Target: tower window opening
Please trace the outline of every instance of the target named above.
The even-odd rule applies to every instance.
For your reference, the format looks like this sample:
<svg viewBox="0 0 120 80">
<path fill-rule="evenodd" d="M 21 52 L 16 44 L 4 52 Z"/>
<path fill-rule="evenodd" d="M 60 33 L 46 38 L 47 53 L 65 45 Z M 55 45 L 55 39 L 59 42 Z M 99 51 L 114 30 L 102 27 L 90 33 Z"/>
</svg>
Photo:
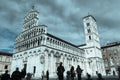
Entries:
<svg viewBox="0 0 120 80">
<path fill-rule="evenodd" d="M 88 29 L 88 33 L 92 32 L 90 31 L 92 30 Z"/>
<path fill-rule="evenodd" d="M 87 23 L 87 26 L 90 26 L 90 23 Z"/>
<path fill-rule="evenodd" d="M 34 66 L 33 73 L 37 72 L 36 71 L 36 66 Z"/>
<path fill-rule="evenodd" d="M 91 36 L 89 36 L 89 40 L 91 40 Z"/>
</svg>

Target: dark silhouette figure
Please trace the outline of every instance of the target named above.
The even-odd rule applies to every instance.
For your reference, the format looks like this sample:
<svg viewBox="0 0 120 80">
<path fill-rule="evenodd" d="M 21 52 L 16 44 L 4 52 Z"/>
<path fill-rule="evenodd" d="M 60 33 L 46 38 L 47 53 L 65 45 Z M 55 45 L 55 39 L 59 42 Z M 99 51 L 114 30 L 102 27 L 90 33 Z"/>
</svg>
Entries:
<svg viewBox="0 0 120 80">
<path fill-rule="evenodd" d="M 16 69 L 12 74 L 11 79 L 14 80 L 21 80 L 21 74 L 18 67 Z"/>
<path fill-rule="evenodd" d="M 92 80 L 91 77 L 91 75 L 87 73 L 87 79 L 85 80 Z"/>
<path fill-rule="evenodd" d="M 101 77 L 103 76 L 99 73 L 96 75 L 98 76 L 97 80 L 105 80 L 105 79 Z"/>
<path fill-rule="evenodd" d="M 25 78 L 26 74 L 26 69 L 24 67 L 21 72 L 21 77 L 22 79 Z"/>
<path fill-rule="evenodd" d="M 4 74 L 1 76 L 1 80 L 10 80 L 10 75 L 8 74 L 8 70 L 6 70 Z"/>
<path fill-rule="evenodd" d="M 32 74 L 31 73 L 27 73 L 27 75 L 26 80 L 31 80 Z"/>
<path fill-rule="evenodd" d="M 77 74 L 78 80 L 81 80 L 81 75 L 83 70 L 81 69 L 79 65 L 78 65 L 76 70 Z"/>
<path fill-rule="evenodd" d="M 49 71 L 47 69 L 46 74 L 46 76 L 47 80 L 49 80 Z"/>
<path fill-rule="evenodd" d="M 115 71 L 113 71 L 113 76 L 116 76 Z"/>
<path fill-rule="evenodd" d="M 71 76 L 71 80 L 74 80 L 75 74 L 74 67 L 72 66 L 70 70 Z"/>
<path fill-rule="evenodd" d="M 67 71 L 66 80 L 71 80 L 71 76 L 70 71 Z"/>
<path fill-rule="evenodd" d="M 57 69 L 57 73 L 58 77 L 59 80 L 63 80 L 64 76 L 63 78 L 64 75 L 63 74 L 65 70 L 63 66 L 62 67 L 62 62 L 60 62 L 60 64 Z"/>
</svg>

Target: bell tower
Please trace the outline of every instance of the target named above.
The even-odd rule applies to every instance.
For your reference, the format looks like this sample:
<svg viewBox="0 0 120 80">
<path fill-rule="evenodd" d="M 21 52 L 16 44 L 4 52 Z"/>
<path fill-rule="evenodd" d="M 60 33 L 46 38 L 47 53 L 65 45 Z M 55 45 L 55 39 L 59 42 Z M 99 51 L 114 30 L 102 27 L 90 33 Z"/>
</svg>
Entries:
<svg viewBox="0 0 120 80">
<path fill-rule="evenodd" d="M 84 49 L 86 53 L 87 63 L 88 70 L 86 71 L 89 71 L 91 75 L 96 76 L 96 72 L 103 74 L 105 74 L 104 63 L 103 62 L 101 50 L 100 45 L 99 37 L 97 28 L 96 19 L 91 15 L 89 15 L 85 17 L 84 16 L 83 21 L 85 34 L 86 42 L 86 47 L 85 45 Z"/>
<path fill-rule="evenodd" d="M 101 50 L 100 50 L 100 41 L 99 41 L 99 35 L 98 35 L 98 31 L 97 31 L 97 24 L 96 24 L 96 19 L 93 16 L 89 15 L 83 18 L 84 30 L 85 30 L 86 46 L 92 49 L 91 51 L 92 53 L 90 54 L 91 55 L 91 57 L 99 57 L 99 58 L 102 58 Z M 94 53 L 92 51 L 95 51 Z M 98 53 L 98 52 L 100 52 Z M 97 52 L 96 52 L 97 51 Z"/>
<path fill-rule="evenodd" d="M 86 41 L 87 46 L 97 46 L 95 47 L 100 48 L 99 39 L 97 28 L 97 26 L 96 21 L 94 17 L 90 15 L 89 15 L 85 17 L 84 18 L 83 20 L 85 33 Z"/>
</svg>

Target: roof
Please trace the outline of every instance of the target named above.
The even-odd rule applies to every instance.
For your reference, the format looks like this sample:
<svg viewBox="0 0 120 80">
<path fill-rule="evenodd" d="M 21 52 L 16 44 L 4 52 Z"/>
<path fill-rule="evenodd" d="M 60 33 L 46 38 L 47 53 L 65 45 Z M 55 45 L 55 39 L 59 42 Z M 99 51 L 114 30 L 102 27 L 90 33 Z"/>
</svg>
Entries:
<svg viewBox="0 0 120 80">
<path fill-rule="evenodd" d="M 82 45 L 78 45 L 78 47 L 85 46 L 87 45 L 85 44 L 80 44 Z"/>
<path fill-rule="evenodd" d="M 101 49 L 107 48 L 111 47 L 118 46 L 120 45 L 120 42 L 111 42 L 113 43 L 108 43 L 108 44 L 101 47 Z"/>
<path fill-rule="evenodd" d="M 78 48 L 77 46 L 71 43 L 61 39 L 48 33 L 47 34 L 47 35 L 56 39 L 66 43 L 70 45 Z"/>
<path fill-rule="evenodd" d="M 88 17 L 92 17 L 96 22 L 96 20 L 92 15 L 88 15 L 88 16 L 83 17 L 83 19 Z"/>
<path fill-rule="evenodd" d="M 14 54 L 5 52 L 0 52 L 0 55 L 12 56 Z"/>
</svg>

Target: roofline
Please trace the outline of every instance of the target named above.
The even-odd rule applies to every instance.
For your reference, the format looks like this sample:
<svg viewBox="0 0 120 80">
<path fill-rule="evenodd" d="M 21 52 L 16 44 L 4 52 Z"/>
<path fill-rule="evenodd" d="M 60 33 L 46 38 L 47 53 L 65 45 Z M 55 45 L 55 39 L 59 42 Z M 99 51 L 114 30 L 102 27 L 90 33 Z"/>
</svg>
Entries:
<svg viewBox="0 0 120 80">
<path fill-rule="evenodd" d="M 106 48 L 112 47 L 120 45 L 120 42 L 114 42 L 110 44 L 108 44 L 106 45 L 101 47 L 101 49 Z"/>
<path fill-rule="evenodd" d="M 80 44 L 82 45 L 78 45 L 78 47 L 85 46 L 87 45 L 85 44 Z"/>
<path fill-rule="evenodd" d="M 79 48 L 77 48 L 79 47 L 71 43 L 64 40 L 52 35 L 52 34 L 47 33 L 47 35 L 54 38 L 66 43 L 72 46 L 84 51 L 83 49 Z"/>
<path fill-rule="evenodd" d="M 64 40 L 52 35 L 52 34 L 47 33 L 47 35 L 57 39 L 61 41 L 71 45 L 75 47 L 77 47 L 77 46 L 71 43 Z"/>
<path fill-rule="evenodd" d="M 11 56 L 13 55 L 13 53 L 1 52 L 0 51 L 0 55 L 4 55 Z"/>
<path fill-rule="evenodd" d="M 96 20 L 92 15 L 88 15 L 84 17 L 82 18 L 84 19 L 88 17 L 92 17 L 96 22 Z"/>
</svg>

